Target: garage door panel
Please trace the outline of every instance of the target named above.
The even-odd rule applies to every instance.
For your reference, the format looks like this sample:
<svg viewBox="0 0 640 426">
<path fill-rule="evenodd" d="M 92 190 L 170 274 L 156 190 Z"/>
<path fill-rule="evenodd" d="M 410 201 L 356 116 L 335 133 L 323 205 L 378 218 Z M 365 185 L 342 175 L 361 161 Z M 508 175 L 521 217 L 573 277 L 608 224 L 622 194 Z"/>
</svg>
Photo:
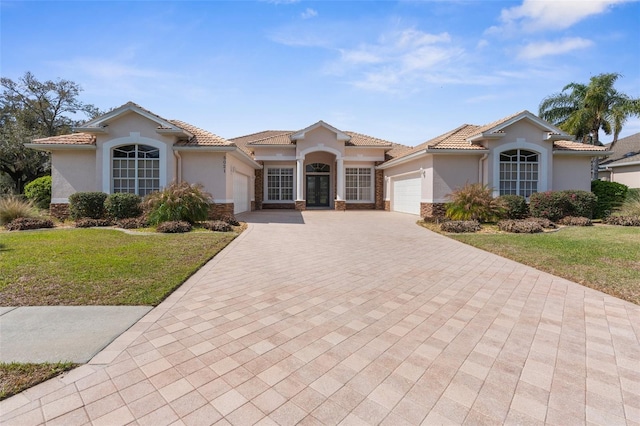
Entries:
<svg viewBox="0 0 640 426">
<path fill-rule="evenodd" d="M 249 180 L 248 176 L 239 173 L 235 173 L 233 178 L 234 204 L 234 213 L 239 213 L 244 212 L 250 210 L 249 203 L 249 185 L 248 187 Z"/>
<path fill-rule="evenodd" d="M 409 178 L 394 180 L 393 183 L 393 188 L 392 207 L 393 211 L 408 213 L 419 215 L 420 213 L 421 187 L 421 180 L 419 176 L 414 178 Z"/>
</svg>

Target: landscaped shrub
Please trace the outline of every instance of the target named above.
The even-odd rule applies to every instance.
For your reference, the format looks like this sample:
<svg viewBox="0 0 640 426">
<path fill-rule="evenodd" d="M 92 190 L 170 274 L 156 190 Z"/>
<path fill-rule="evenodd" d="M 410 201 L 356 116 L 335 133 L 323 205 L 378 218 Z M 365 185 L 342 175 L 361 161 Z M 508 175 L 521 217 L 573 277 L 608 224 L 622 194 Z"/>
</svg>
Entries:
<svg viewBox="0 0 640 426">
<path fill-rule="evenodd" d="M 640 226 L 640 216 L 610 216 L 604 219 L 603 218 L 604 223 L 611 225 L 624 226 Z"/>
<path fill-rule="evenodd" d="M 530 197 L 530 203 L 529 208 L 532 216 L 546 218 L 552 221 L 556 221 L 566 216 L 579 216 L 592 218 L 597 201 L 597 197 L 590 192 L 584 191 L 549 191 L 540 193 L 533 193 Z"/>
<path fill-rule="evenodd" d="M 19 218 L 28 218 L 35 217 L 37 214 L 32 203 L 18 196 L 10 195 L 0 198 L 0 225 L 5 225 Z"/>
<path fill-rule="evenodd" d="M 105 211 L 111 218 L 115 219 L 136 218 L 142 213 L 141 204 L 142 198 L 136 194 L 130 193 L 115 193 L 109 195 L 104 202 Z"/>
<path fill-rule="evenodd" d="M 135 229 L 142 228 L 147 226 L 147 220 L 143 217 L 136 217 L 134 218 L 127 218 L 121 219 L 116 222 L 117 226 L 123 229 Z"/>
<path fill-rule="evenodd" d="M 5 228 L 10 231 L 21 230 L 25 230 L 47 228 L 54 228 L 54 223 L 49 219 L 36 218 L 24 217 L 20 217 L 8 223 Z"/>
<path fill-rule="evenodd" d="M 625 199 L 621 206 L 613 213 L 613 215 L 624 216 L 640 216 L 640 189 L 632 188 L 627 191 L 627 194 Z"/>
<path fill-rule="evenodd" d="M 221 220 L 233 226 L 239 226 L 240 224 L 240 222 L 232 215 L 226 215 L 222 217 Z"/>
<path fill-rule="evenodd" d="M 157 232 L 164 233 L 182 233 L 191 232 L 192 226 L 189 222 L 183 221 L 167 221 L 159 224 L 156 228 Z"/>
<path fill-rule="evenodd" d="M 615 209 L 621 206 L 625 199 L 628 190 L 628 186 L 615 182 L 604 181 L 598 180 L 591 181 L 591 190 L 597 197 L 597 203 L 594 212 L 594 218 L 603 218 L 610 215 Z"/>
<path fill-rule="evenodd" d="M 448 197 L 451 201 L 446 205 L 446 217 L 456 221 L 463 220 L 474 220 L 482 222 L 486 222 L 495 220 L 503 214 L 504 209 L 500 201 L 492 196 L 492 190 L 489 186 L 477 184 L 468 184 L 448 195 Z"/>
<path fill-rule="evenodd" d="M 69 198 L 69 211 L 71 218 L 75 220 L 85 218 L 101 219 L 105 217 L 105 211 L 104 204 L 108 194 L 101 192 L 78 192 L 73 194 Z"/>
<path fill-rule="evenodd" d="M 232 231 L 232 225 L 227 222 L 223 221 L 207 221 L 202 223 L 202 226 L 206 229 L 213 231 L 222 232 L 227 232 Z"/>
<path fill-rule="evenodd" d="M 185 221 L 192 224 L 196 222 L 206 220 L 208 216 L 209 206 L 212 196 L 204 191 L 202 185 L 196 184 L 192 185 L 187 182 L 173 183 L 162 191 L 149 194 L 143 201 L 143 209 L 148 213 L 149 223 L 153 225 L 168 221 Z"/>
<path fill-rule="evenodd" d="M 543 232 L 543 227 L 539 222 L 527 219 L 508 219 L 506 220 L 502 220 L 498 222 L 498 227 L 501 231 L 513 233 L 538 233 Z"/>
<path fill-rule="evenodd" d="M 47 209 L 51 201 L 51 189 L 52 183 L 51 176 L 43 176 L 32 181 L 25 185 L 24 190 L 25 196 L 37 206 L 42 209 Z"/>
<path fill-rule="evenodd" d="M 583 217 L 565 216 L 567 217 L 562 218 L 558 223 L 562 225 L 571 226 L 592 226 L 593 224 L 591 220 L 589 218 Z"/>
<path fill-rule="evenodd" d="M 539 217 L 530 217 L 525 219 L 528 221 L 535 222 L 537 223 L 545 229 L 555 229 L 558 227 L 555 223 L 548 219 Z"/>
<path fill-rule="evenodd" d="M 101 227 L 113 226 L 112 220 L 106 218 L 98 219 L 89 218 L 85 217 L 85 218 L 78 219 L 75 223 L 75 227 L 78 228 Z"/>
<path fill-rule="evenodd" d="M 476 232 L 481 230 L 481 225 L 477 220 L 473 220 L 461 221 L 454 220 L 443 222 L 440 226 L 442 231 L 446 232 L 457 233 L 467 233 Z"/>
<path fill-rule="evenodd" d="M 524 197 L 517 195 L 503 195 L 497 198 L 504 209 L 504 216 L 508 219 L 521 219 L 525 218 L 529 216 L 529 208 Z"/>
</svg>

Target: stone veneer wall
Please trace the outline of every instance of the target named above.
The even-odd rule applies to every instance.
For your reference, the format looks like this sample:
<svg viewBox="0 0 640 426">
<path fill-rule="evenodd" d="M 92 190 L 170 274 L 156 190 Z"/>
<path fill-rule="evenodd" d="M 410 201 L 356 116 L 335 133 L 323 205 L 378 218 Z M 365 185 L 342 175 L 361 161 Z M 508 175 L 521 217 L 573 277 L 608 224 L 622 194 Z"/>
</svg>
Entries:
<svg viewBox="0 0 640 426">
<path fill-rule="evenodd" d="M 263 208 L 261 209 L 292 209 L 296 208 L 294 203 L 263 203 L 261 207 Z"/>
<path fill-rule="evenodd" d="M 209 219 L 213 220 L 218 219 L 224 216 L 231 215 L 231 217 L 234 213 L 234 203 L 217 203 L 215 204 L 211 204 L 209 208 Z"/>
<path fill-rule="evenodd" d="M 375 170 L 375 204 L 372 208 L 379 210 L 385 209 L 384 194 L 384 170 Z M 383 162 L 376 162 L 375 165 L 377 166 Z"/>
<path fill-rule="evenodd" d="M 259 169 L 255 171 L 255 180 L 254 184 L 255 200 L 254 205 L 252 205 L 252 210 L 261 210 L 263 207 L 263 195 L 264 193 L 263 182 L 264 169 Z M 259 164 L 263 165 L 265 163 L 262 161 L 258 161 Z"/>
<path fill-rule="evenodd" d="M 50 203 L 50 215 L 60 220 L 66 220 L 69 216 L 69 204 L 65 203 Z"/>
<path fill-rule="evenodd" d="M 390 204 L 391 204 L 390 200 L 384 200 L 384 210 L 386 211 L 390 211 Z"/>
<path fill-rule="evenodd" d="M 446 209 L 446 203 L 421 203 L 420 208 L 420 216 L 423 218 L 441 218 L 445 217 Z"/>
<path fill-rule="evenodd" d="M 376 204 L 374 203 L 346 203 L 346 210 L 372 210 L 376 209 Z"/>
<path fill-rule="evenodd" d="M 306 201 L 295 201 L 294 208 L 298 211 L 302 211 L 306 210 Z"/>
<path fill-rule="evenodd" d="M 335 200 L 334 203 L 334 207 L 336 211 L 345 211 L 347 208 L 346 201 L 342 200 Z"/>
</svg>

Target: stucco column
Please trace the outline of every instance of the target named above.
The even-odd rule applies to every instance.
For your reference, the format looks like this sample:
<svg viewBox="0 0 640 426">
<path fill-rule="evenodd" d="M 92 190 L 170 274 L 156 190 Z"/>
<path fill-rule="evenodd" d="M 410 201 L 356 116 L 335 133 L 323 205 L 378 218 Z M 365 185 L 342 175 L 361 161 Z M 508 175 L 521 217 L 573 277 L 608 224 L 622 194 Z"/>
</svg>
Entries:
<svg viewBox="0 0 640 426">
<path fill-rule="evenodd" d="M 303 191 L 304 169 L 304 157 L 300 157 L 296 159 L 297 168 L 296 166 L 297 174 L 296 197 L 296 201 L 303 201 Z"/>
<path fill-rule="evenodd" d="M 339 158 L 337 160 L 337 173 L 336 196 L 336 201 L 344 201 L 344 186 L 345 188 L 344 180 L 345 172 L 343 163 L 344 163 L 343 159 Z"/>
</svg>

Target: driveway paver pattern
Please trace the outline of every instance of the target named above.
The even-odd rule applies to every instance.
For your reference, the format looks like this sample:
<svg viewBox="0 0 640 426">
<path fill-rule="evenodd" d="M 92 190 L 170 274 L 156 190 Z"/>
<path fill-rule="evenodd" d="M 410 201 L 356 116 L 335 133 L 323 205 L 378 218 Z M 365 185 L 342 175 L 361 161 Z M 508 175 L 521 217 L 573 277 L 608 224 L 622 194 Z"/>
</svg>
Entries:
<svg viewBox="0 0 640 426">
<path fill-rule="evenodd" d="M 0 403 L 0 424 L 146 424 L 159 425 L 244 424 L 279 425 L 358 424 L 409 425 L 426 424 L 640 424 L 640 307 L 543 272 L 457 242 L 415 226 L 416 216 L 374 211 L 357 212 L 309 211 L 303 213 L 262 211 L 244 215 L 251 227 L 161 304 L 87 364 Z"/>
</svg>

